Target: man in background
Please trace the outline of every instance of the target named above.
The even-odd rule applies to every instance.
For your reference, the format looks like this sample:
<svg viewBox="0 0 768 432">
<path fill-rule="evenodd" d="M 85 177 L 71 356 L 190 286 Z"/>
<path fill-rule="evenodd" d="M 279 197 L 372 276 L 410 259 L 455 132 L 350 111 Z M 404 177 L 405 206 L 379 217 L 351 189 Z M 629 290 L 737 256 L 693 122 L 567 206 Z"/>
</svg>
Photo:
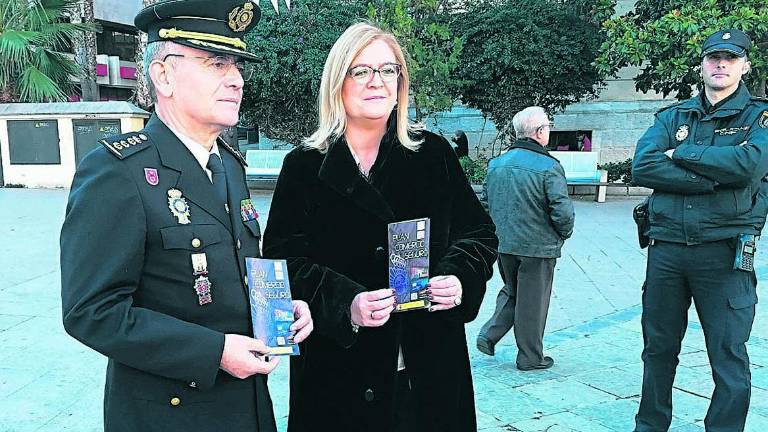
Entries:
<svg viewBox="0 0 768 432">
<path fill-rule="evenodd" d="M 551 368 L 555 360 L 543 354 L 543 338 L 550 299 L 555 265 L 564 241 L 571 236 L 574 225 L 574 209 L 568 194 L 564 170 L 560 164 L 545 148 L 549 142 L 551 122 L 542 107 L 529 107 L 514 115 L 513 125 L 518 138 L 507 152 L 490 161 L 486 187 L 491 217 L 496 225 L 499 239 L 499 266 L 504 285 L 498 295 L 494 314 L 482 328 L 476 341 L 479 351 L 491 356 L 495 354 L 495 345 L 513 326 L 518 351 L 516 363 L 518 369 L 526 371 Z"/>
</svg>

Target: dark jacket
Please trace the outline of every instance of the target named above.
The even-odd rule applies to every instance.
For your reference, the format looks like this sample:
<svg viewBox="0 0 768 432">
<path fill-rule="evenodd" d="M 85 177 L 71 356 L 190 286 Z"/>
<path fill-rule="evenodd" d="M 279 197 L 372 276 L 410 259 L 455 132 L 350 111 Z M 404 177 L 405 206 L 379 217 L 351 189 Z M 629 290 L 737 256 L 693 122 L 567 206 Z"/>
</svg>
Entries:
<svg viewBox="0 0 768 432">
<path fill-rule="evenodd" d="M 539 258 L 559 258 L 564 240 L 570 237 L 573 231 L 575 215 L 573 205 L 568 195 L 566 180 L 564 171 L 558 160 L 551 156 L 546 149 L 537 142 L 529 138 L 517 140 L 508 151 L 490 161 L 486 183 L 486 192 L 491 216 L 497 228 L 500 253 Z"/>
<path fill-rule="evenodd" d="M 230 215 L 216 200 L 214 187 L 192 154 L 156 116 L 140 132 L 114 137 L 86 156 L 79 166 L 72 185 L 65 221 L 61 233 L 61 266 L 63 319 L 66 332 L 109 358 L 104 399 L 106 431 L 217 431 L 227 430 L 274 431 L 276 427 L 265 376 L 259 375 L 241 381 L 218 369 L 226 332 L 253 336 L 247 292 L 243 282 L 246 256 L 259 257 L 259 229 L 257 221 L 245 223 L 240 218 L 240 201 L 249 197 L 241 160 L 220 141 L 219 148 L 227 174 Z M 213 302 L 200 307 L 195 289 L 191 254 L 206 253 Z M 169 189 L 179 190 L 189 206 L 189 224 L 181 224 L 169 208 Z M 152 185 L 144 168 L 157 169 L 157 185 Z"/>
<path fill-rule="evenodd" d="M 362 177 L 344 140 L 333 142 L 325 155 L 314 149 L 297 148 L 287 155 L 275 190 L 263 244 L 265 257 L 287 259 L 293 297 L 308 301 L 315 324 L 314 332 L 301 346 L 301 355 L 291 358 L 289 431 L 385 432 L 391 430 L 399 345 L 402 349 L 414 396 L 411 406 L 420 413 L 412 430 L 449 432 L 476 430 L 473 390 L 464 325 L 477 316 L 495 260 L 497 241 L 491 220 L 482 209 L 446 139 L 425 131 L 420 149 L 414 152 L 400 145 L 392 127 L 382 141 L 369 183 Z M 456 274 L 463 286 L 463 303 L 452 310 L 431 313 L 423 310 L 393 314 L 384 327 L 352 329 L 349 310 L 354 297 L 361 292 L 388 287 L 387 223 L 422 217 L 431 217 L 430 276 Z"/>
<path fill-rule="evenodd" d="M 650 238 L 692 245 L 735 237 L 739 234 L 758 234 L 763 227 L 768 209 L 768 185 L 764 178 L 768 172 L 768 102 L 764 99 L 752 98 L 743 83 L 734 95 L 707 113 L 703 94 L 658 111 L 653 125 L 638 142 L 632 168 L 634 183 L 654 189 L 649 202 L 650 230 Z M 670 149 L 675 149 L 671 160 L 663 153 Z"/>
</svg>

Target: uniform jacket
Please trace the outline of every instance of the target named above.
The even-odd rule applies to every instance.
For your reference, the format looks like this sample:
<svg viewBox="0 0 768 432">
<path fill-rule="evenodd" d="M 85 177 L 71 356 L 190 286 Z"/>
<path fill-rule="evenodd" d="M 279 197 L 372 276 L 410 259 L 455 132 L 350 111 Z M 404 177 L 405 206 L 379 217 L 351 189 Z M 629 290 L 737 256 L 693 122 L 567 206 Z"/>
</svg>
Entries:
<svg viewBox="0 0 768 432">
<path fill-rule="evenodd" d="M 392 126 L 380 144 L 379 154 L 371 172 L 371 183 L 362 177 L 344 140 L 331 144 L 326 154 L 299 147 L 287 155 L 276 187 L 264 240 L 264 256 L 287 259 L 293 296 L 309 303 L 315 325 L 314 333 L 301 346 L 301 355 L 291 359 L 289 432 L 310 431 L 390 431 L 399 345 L 403 352 L 414 395 L 413 406 L 420 414 L 413 431 L 476 431 L 473 390 L 464 325 L 476 317 L 495 261 L 497 241 L 491 219 L 485 214 L 462 171 L 454 151 L 445 139 L 425 131 L 421 148 L 414 152 L 399 144 Z M 359 293 L 388 287 L 387 223 L 423 217 L 431 217 L 430 276 L 456 274 L 463 286 L 463 303 L 451 310 L 431 313 L 425 310 L 396 313 L 383 327 L 352 330 L 350 308 L 353 298 Z"/>
<path fill-rule="evenodd" d="M 491 216 L 497 228 L 500 253 L 542 258 L 559 258 L 564 240 L 570 237 L 573 231 L 575 215 L 573 205 L 568 195 L 566 180 L 564 171 L 558 160 L 551 156 L 543 146 L 531 139 L 525 138 L 516 141 L 508 151 L 490 161 L 486 183 L 486 192 Z"/>
<path fill-rule="evenodd" d="M 61 234 L 61 263 L 63 319 L 66 332 L 109 358 L 105 391 L 105 431 L 171 431 L 180 430 L 219 431 L 226 430 L 275 431 L 275 424 L 265 376 L 258 375 L 245 380 L 236 379 L 219 369 L 225 333 L 253 335 L 245 280 L 245 256 L 259 257 L 259 228 L 256 220 L 244 224 L 240 216 L 240 201 L 249 197 L 241 158 L 220 140 L 219 149 L 227 173 L 230 215 L 216 199 L 214 187 L 192 154 L 157 117 L 152 117 L 144 130 L 103 141 L 104 147 L 94 150 L 80 163 L 71 188 L 66 217 Z M 213 302 L 200 307 L 195 289 L 191 254 L 206 253 Z M 169 189 L 179 190 L 189 206 L 189 224 L 182 224 L 169 207 Z M 144 168 L 157 169 L 157 184 L 152 186 L 153 178 Z"/>
<path fill-rule="evenodd" d="M 708 114 L 703 106 L 704 93 L 658 112 L 653 125 L 638 142 L 632 168 L 633 178 L 636 184 L 654 189 L 649 202 L 650 238 L 692 245 L 735 237 L 739 234 L 759 234 L 764 224 L 768 207 L 768 184 L 764 178 L 768 172 L 768 100 L 751 97 L 743 83 L 734 94 Z M 669 159 L 663 152 L 674 148 L 673 158 Z"/>
</svg>

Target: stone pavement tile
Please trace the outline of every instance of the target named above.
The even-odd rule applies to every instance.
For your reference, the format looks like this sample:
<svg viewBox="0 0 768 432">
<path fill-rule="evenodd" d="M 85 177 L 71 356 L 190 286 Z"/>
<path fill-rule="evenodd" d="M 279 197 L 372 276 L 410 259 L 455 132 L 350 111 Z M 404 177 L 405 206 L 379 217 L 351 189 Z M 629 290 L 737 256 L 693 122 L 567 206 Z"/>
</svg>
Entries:
<svg viewBox="0 0 768 432">
<path fill-rule="evenodd" d="M 758 414 L 750 412 L 748 414 L 744 432 L 763 432 L 768 431 L 768 417 Z"/>
<path fill-rule="evenodd" d="M 60 338 L 64 336 L 56 330 L 54 318 L 35 316 L 35 317 L 25 321 L 11 328 L 0 333 L 0 346 L 4 347 L 0 354 L 0 358 L 5 357 L 10 354 L 16 349 L 23 348 L 45 341 L 47 342 L 50 338 Z M 4 303 L 0 301 L 0 309 Z"/>
<path fill-rule="evenodd" d="M 546 370 L 524 371 L 518 370 L 514 362 L 487 367 L 475 368 L 472 373 L 476 380 L 481 377 L 496 381 L 507 386 L 514 388 L 533 383 L 545 381 L 552 379 L 560 378 L 563 376 L 556 372 L 554 367 Z M 475 388 L 478 388 L 476 383 Z"/>
<path fill-rule="evenodd" d="M 642 385 L 642 375 L 635 371 L 629 372 L 614 367 L 572 376 L 576 380 L 589 386 L 607 393 L 616 397 L 624 399 L 639 396 Z"/>
<path fill-rule="evenodd" d="M 698 396 L 687 393 L 676 388 L 673 388 L 672 397 L 673 395 L 673 415 L 687 423 L 694 423 L 702 421 L 706 415 L 707 410 L 710 402 L 708 398 Z"/>
<path fill-rule="evenodd" d="M 34 317 L 31 315 L 12 315 L 0 315 L 0 333 L 9 329 L 28 320 Z"/>
<path fill-rule="evenodd" d="M 560 378 L 527 385 L 519 387 L 519 390 L 537 398 L 561 409 L 566 410 L 580 406 L 584 406 L 593 405 L 616 399 L 614 396 L 607 393 L 584 384 L 572 378 Z"/>
<path fill-rule="evenodd" d="M 637 315 L 630 320 L 624 323 L 618 324 L 619 327 L 627 330 L 635 332 L 640 333 L 642 332 L 641 321 L 641 314 Z"/>
<path fill-rule="evenodd" d="M 705 432 L 705 430 L 702 426 L 695 424 L 689 423 L 687 424 L 682 425 L 675 427 L 671 427 L 669 432 Z"/>
<path fill-rule="evenodd" d="M 85 390 L 94 388 L 95 378 L 78 376 L 74 377 L 68 374 L 48 372 L 36 380 L 22 388 L 9 397 L 3 400 L 3 408 L 0 412 L 0 425 L 6 424 L 25 424 L 29 422 L 34 422 L 39 426 L 45 424 L 70 407 L 79 398 L 85 395 L 94 396 Z M 35 430 L 33 429 L 24 429 L 20 426 L 15 426 L 21 430 Z"/>
<path fill-rule="evenodd" d="M 768 367 L 768 346 L 761 343 L 759 344 L 754 343 L 754 337 L 747 344 L 747 348 L 749 357 L 752 364 L 756 366 Z"/>
<path fill-rule="evenodd" d="M 706 398 L 710 398 L 714 389 L 714 383 L 710 371 L 706 370 L 696 369 L 680 365 L 678 365 L 676 372 L 674 383 L 675 388 Z"/>
<path fill-rule="evenodd" d="M 565 349 L 558 347 L 551 349 L 549 353 L 555 360 L 555 371 L 563 375 L 568 375 L 568 376 L 625 364 L 635 361 L 640 357 L 636 351 L 626 349 L 610 344 L 600 343 L 582 346 L 583 347 Z"/>
<path fill-rule="evenodd" d="M 538 419 L 534 419 L 521 422 L 514 423 L 511 425 L 521 432 L 616 432 L 582 416 L 569 412 L 564 412 L 555 414 L 544 416 Z"/>
<path fill-rule="evenodd" d="M 41 427 L 34 432 L 103 432 L 103 383 L 100 381 L 94 383 L 83 389 L 82 396 L 76 400 L 68 407 Z"/>
<path fill-rule="evenodd" d="M 509 424 L 563 411 L 564 408 L 547 402 L 529 394 L 484 377 L 477 377 L 475 381 L 475 388 L 483 390 L 476 391 L 475 398 L 476 411 L 492 417 L 503 424 Z"/>
<path fill-rule="evenodd" d="M 752 392 L 750 406 L 750 413 L 760 414 L 761 416 L 768 417 L 768 390 L 753 387 Z"/>
<path fill-rule="evenodd" d="M 614 431 L 629 431 L 633 430 L 635 424 L 634 419 L 638 409 L 639 404 L 638 400 L 620 399 L 586 407 L 574 408 L 571 412 L 585 418 L 589 419 L 595 423 L 608 428 Z"/>
<path fill-rule="evenodd" d="M 481 411 L 476 411 L 477 421 L 477 428 L 479 431 L 492 430 L 497 429 L 503 425 L 503 423 L 491 415 L 485 413 Z"/>
<path fill-rule="evenodd" d="M 61 306 L 59 304 L 53 305 L 49 301 L 41 300 L 18 300 L 14 301 L 10 300 L 5 300 L 0 303 L 0 315 L 18 315 L 45 316 L 54 317 L 60 314 L 60 310 Z"/>
<path fill-rule="evenodd" d="M 22 388 L 40 378 L 46 372 L 43 370 L 20 370 L 3 367 L 4 368 L 0 368 L 0 401 L 11 396 Z"/>
<path fill-rule="evenodd" d="M 709 370 L 710 366 L 708 356 L 706 351 L 703 346 L 701 349 L 694 351 L 687 352 L 679 356 L 680 366 L 684 366 L 695 369 L 705 369 Z"/>
<path fill-rule="evenodd" d="M 764 390 L 768 390 L 768 367 L 751 367 L 752 381 L 752 386 L 757 387 Z"/>
</svg>

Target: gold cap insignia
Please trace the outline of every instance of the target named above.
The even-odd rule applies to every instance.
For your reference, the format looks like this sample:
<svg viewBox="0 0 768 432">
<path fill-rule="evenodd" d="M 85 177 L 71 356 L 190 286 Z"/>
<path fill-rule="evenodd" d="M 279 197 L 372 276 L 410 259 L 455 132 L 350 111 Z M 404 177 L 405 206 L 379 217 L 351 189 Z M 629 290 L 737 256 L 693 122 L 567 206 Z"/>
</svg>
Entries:
<svg viewBox="0 0 768 432">
<path fill-rule="evenodd" d="M 689 126 L 687 125 L 683 125 L 681 126 L 680 126 L 675 135 L 675 137 L 678 142 L 682 142 L 683 141 L 688 137 L 689 133 Z"/>
<path fill-rule="evenodd" d="M 241 32 L 245 30 L 251 22 L 253 18 L 253 5 L 251 2 L 247 2 L 241 7 L 236 7 L 229 13 L 228 17 L 229 19 L 228 24 L 231 29 L 236 32 Z"/>
<path fill-rule="evenodd" d="M 731 37 L 731 33 L 727 32 L 723 34 L 722 39 L 725 40 L 729 40 Z"/>
</svg>

